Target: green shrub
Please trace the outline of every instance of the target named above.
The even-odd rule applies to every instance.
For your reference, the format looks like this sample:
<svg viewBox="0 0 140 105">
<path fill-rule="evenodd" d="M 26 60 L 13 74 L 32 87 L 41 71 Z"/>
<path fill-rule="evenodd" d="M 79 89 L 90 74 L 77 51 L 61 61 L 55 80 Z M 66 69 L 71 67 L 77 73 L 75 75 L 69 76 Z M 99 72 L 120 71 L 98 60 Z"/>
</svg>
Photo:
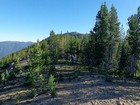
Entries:
<svg viewBox="0 0 140 105">
<path fill-rule="evenodd" d="M 133 100 L 140 101 L 140 97 L 137 97 Z"/>
<path fill-rule="evenodd" d="M 56 70 L 54 65 L 50 65 L 49 70 L 49 78 L 51 74 L 54 75 L 55 75 L 55 70 Z"/>
<path fill-rule="evenodd" d="M 55 79 L 53 75 L 51 74 L 49 78 L 47 86 L 50 93 L 52 97 L 55 97 L 56 95 L 56 88 L 57 82 L 56 84 Z"/>
<path fill-rule="evenodd" d="M 5 77 L 5 73 L 2 73 L 1 76 L 1 80 L 4 85 L 6 80 Z"/>
<path fill-rule="evenodd" d="M 32 98 L 33 98 L 37 96 L 38 96 L 38 94 L 37 89 L 34 88 L 30 91 L 32 92 L 28 95 Z"/>
<path fill-rule="evenodd" d="M 26 78 L 26 80 L 24 84 L 26 86 L 33 86 L 35 82 L 34 77 L 29 74 L 28 74 Z"/>
<path fill-rule="evenodd" d="M 16 77 L 16 75 L 14 71 L 12 71 L 8 74 L 10 75 L 9 79 L 12 80 L 14 80 Z"/>
<path fill-rule="evenodd" d="M 5 78 L 7 82 L 8 81 L 10 76 L 8 70 L 6 70 L 5 74 Z"/>
<path fill-rule="evenodd" d="M 21 98 L 21 95 L 19 94 L 18 93 L 15 97 L 16 102 L 19 102 Z"/>
<path fill-rule="evenodd" d="M 6 71 L 2 73 L 0 77 L 1 77 L 1 82 L 4 84 L 8 81 L 10 76 L 8 70 L 6 70 Z"/>
<path fill-rule="evenodd" d="M 57 95 L 56 90 L 54 89 L 50 91 L 51 96 L 54 97 Z"/>
</svg>

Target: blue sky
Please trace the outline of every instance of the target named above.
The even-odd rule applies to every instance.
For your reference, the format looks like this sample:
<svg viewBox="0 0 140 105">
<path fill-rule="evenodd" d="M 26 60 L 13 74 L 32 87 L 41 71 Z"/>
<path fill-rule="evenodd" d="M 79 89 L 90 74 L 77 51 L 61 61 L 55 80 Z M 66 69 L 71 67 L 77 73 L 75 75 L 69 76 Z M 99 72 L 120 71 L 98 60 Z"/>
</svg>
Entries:
<svg viewBox="0 0 140 105">
<path fill-rule="evenodd" d="M 96 15 L 100 8 L 101 4 L 105 1 L 106 1 L 109 11 L 112 4 L 114 4 L 117 10 L 119 18 L 119 20 L 126 30 L 128 28 L 127 23 L 127 18 L 131 15 L 137 12 L 138 5 L 139 7 L 140 5 L 140 0 L 0 0 L 0 41 L 34 41 L 34 43 L 37 39 L 41 40 L 49 36 L 49 32 L 54 29 L 55 33 L 59 33 L 63 32 L 64 33 L 68 31 L 70 32 L 77 31 L 75 32 L 87 33 L 94 27 Z"/>
</svg>

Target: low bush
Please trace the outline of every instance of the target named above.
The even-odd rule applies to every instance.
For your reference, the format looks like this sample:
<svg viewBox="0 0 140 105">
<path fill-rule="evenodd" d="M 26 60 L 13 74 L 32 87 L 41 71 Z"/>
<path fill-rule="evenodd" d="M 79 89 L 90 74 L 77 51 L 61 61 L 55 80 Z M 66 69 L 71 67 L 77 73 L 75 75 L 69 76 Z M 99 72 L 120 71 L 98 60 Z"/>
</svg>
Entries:
<svg viewBox="0 0 140 105">
<path fill-rule="evenodd" d="M 55 97 L 56 95 L 56 88 L 57 82 L 56 84 L 55 79 L 53 75 L 51 74 L 48 81 L 47 86 L 50 93 L 52 97 Z"/>
</svg>

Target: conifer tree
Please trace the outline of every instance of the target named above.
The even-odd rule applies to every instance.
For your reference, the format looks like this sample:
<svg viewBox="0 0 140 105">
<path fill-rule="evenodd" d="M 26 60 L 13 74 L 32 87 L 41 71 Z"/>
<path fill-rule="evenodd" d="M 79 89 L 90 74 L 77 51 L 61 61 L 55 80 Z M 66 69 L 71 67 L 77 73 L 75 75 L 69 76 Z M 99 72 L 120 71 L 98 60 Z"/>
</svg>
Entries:
<svg viewBox="0 0 140 105">
<path fill-rule="evenodd" d="M 48 89 L 52 97 L 53 95 L 53 97 L 56 96 L 56 85 L 58 84 L 56 84 L 54 76 L 51 74 L 48 80 L 47 87 L 48 85 Z"/>
<path fill-rule="evenodd" d="M 49 45 L 50 57 L 53 65 L 54 64 L 56 63 L 58 59 L 56 58 L 58 58 L 57 51 L 57 44 L 56 37 L 54 31 L 52 31 L 51 30 L 50 35 L 48 42 Z"/>
<path fill-rule="evenodd" d="M 15 70 L 16 68 L 15 73 L 17 74 L 22 73 L 22 66 L 19 59 L 18 57 L 15 65 Z"/>
<path fill-rule="evenodd" d="M 118 18 L 116 9 L 115 9 L 114 5 L 112 5 L 111 10 L 109 14 L 109 35 L 110 33 L 109 37 L 109 41 L 108 52 L 107 51 L 108 55 L 108 58 L 107 63 L 108 61 L 107 68 L 110 69 L 111 69 L 114 64 L 114 68 L 113 66 L 114 69 L 117 62 L 116 60 L 117 60 L 116 56 L 120 41 L 120 31 L 119 27 L 120 23 L 118 22 Z"/>
<path fill-rule="evenodd" d="M 55 68 L 54 64 L 57 63 L 58 57 L 58 51 L 57 47 L 58 49 L 57 44 L 57 37 L 55 35 L 54 31 L 52 31 L 51 30 L 50 35 L 48 42 L 49 46 L 49 51 L 50 63 L 49 67 L 48 78 L 51 74 L 55 75 Z"/>
<path fill-rule="evenodd" d="M 92 35 L 94 40 L 91 41 L 92 44 L 94 44 L 94 48 L 91 49 L 94 51 L 94 59 L 95 65 L 99 65 L 97 66 L 101 65 L 102 68 L 104 66 L 102 65 L 106 66 L 104 65 L 107 61 L 107 55 L 109 43 L 109 15 L 107 7 L 105 1 L 101 6 L 101 7 L 96 17 L 96 22 L 95 26 L 91 32 Z"/>
<path fill-rule="evenodd" d="M 44 58 L 44 66 L 47 67 L 49 67 L 47 66 L 51 63 L 50 52 L 48 43 L 49 42 L 45 40 L 42 44 L 41 48 L 43 51 L 42 57 Z"/>
<path fill-rule="evenodd" d="M 43 85 L 41 84 L 45 81 L 44 80 L 43 78 L 44 78 L 42 74 L 41 73 L 42 69 L 43 71 L 44 59 L 42 59 L 42 56 L 43 52 L 40 46 L 39 41 L 37 41 L 37 43 L 32 54 L 30 58 L 29 63 L 30 68 L 29 69 L 29 74 L 27 75 L 27 79 L 26 84 L 29 85 L 33 86 L 34 87 L 39 86 L 39 87 Z"/>
<path fill-rule="evenodd" d="M 1 80 L 3 84 L 4 85 L 5 85 L 6 77 L 5 78 L 5 73 L 3 73 L 5 72 L 1 73 Z"/>
<path fill-rule="evenodd" d="M 134 73 L 135 75 L 137 65 L 138 57 L 140 53 L 140 7 L 139 7 L 137 12 L 138 13 L 130 16 L 132 17 L 129 17 L 128 22 L 129 28 L 129 32 L 128 41 L 131 48 L 131 52 L 130 52 L 131 54 L 130 63 L 131 61 L 130 66 L 131 64 L 130 69 L 130 76 L 134 77 Z"/>
<path fill-rule="evenodd" d="M 129 54 L 130 56 L 129 51 L 130 53 L 129 48 L 130 50 L 128 43 L 129 42 L 125 39 L 122 43 L 121 45 L 120 54 L 118 65 L 118 75 L 121 77 L 128 76 L 130 72 L 128 71 L 129 63 Z"/>
<path fill-rule="evenodd" d="M 88 62 L 89 60 L 89 54 L 90 54 L 92 53 L 88 51 L 92 51 L 88 48 L 89 46 L 89 35 L 85 35 L 87 36 L 83 36 L 81 40 L 80 51 L 81 49 L 81 63 L 86 65 L 90 63 Z"/>
<path fill-rule="evenodd" d="M 9 75 L 10 77 L 8 70 L 6 70 L 5 73 L 5 78 L 7 82 L 9 79 Z"/>
</svg>

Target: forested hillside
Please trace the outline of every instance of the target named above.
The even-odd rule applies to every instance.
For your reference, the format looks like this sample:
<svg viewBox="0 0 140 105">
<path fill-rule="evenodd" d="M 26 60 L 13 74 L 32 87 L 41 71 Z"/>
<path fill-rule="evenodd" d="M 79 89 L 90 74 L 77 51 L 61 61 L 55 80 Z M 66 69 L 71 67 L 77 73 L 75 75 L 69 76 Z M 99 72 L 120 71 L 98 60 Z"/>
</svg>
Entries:
<svg viewBox="0 0 140 105">
<path fill-rule="evenodd" d="M 16 52 L 23 49 L 24 48 L 29 46 L 33 44 L 32 42 L 23 42 L 9 41 L 3 41 L 5 42 L 0 42 L 0 58 L 4 57 L 5 56 Z"/>
<path fill-rule="evenodd" d="M 34 104 L 38 101 L 40 105 L 42 101 L 47 105 L 59 105 L 71 103 L 72 104 L 83 104 L 92 100 L 94 104 L 95 103 L 103 105 L 115 105 L 132 104 L 135 102 L 140 104 L 140 88 L 139 90 L 140 82 L 140 17 L 140 7 L 138 7 L 137 12 L 128 17 L 128 24 L 129 28 L 126 34 L 120 22 L 117 11 L 114 5 L 109 9 L 104 2 L 97 13 L 95 27 L 86 34 L 80 34 L 76 32 L 70 32 L 57 34 L 52 30 L 50 33 L 49 37 L 41 41 L 37 40 L 38 42 L 29 47 L 7 56 L 0 60 L 0 92 L 2 92 L 0 98 L 2 99 L 0 104 L 4 105 L 8 102 L 19 104 Z M 15 90 L 20 92 L 15 95 L 17 96 L 12 95 L 9 91 L 13 92 Z M 57 97 L 53 101 L 53 97 Z M 40 103 L 39 99 L 42 100 Z M 25 94 L 23 92 L 25 89 Z M 45 97 L 45 100 L 42 98 Z M 63 97 L 66 96 L 67 98 Z M 51 101 L 50 96 L 52 99 Z"/>
</svg>

